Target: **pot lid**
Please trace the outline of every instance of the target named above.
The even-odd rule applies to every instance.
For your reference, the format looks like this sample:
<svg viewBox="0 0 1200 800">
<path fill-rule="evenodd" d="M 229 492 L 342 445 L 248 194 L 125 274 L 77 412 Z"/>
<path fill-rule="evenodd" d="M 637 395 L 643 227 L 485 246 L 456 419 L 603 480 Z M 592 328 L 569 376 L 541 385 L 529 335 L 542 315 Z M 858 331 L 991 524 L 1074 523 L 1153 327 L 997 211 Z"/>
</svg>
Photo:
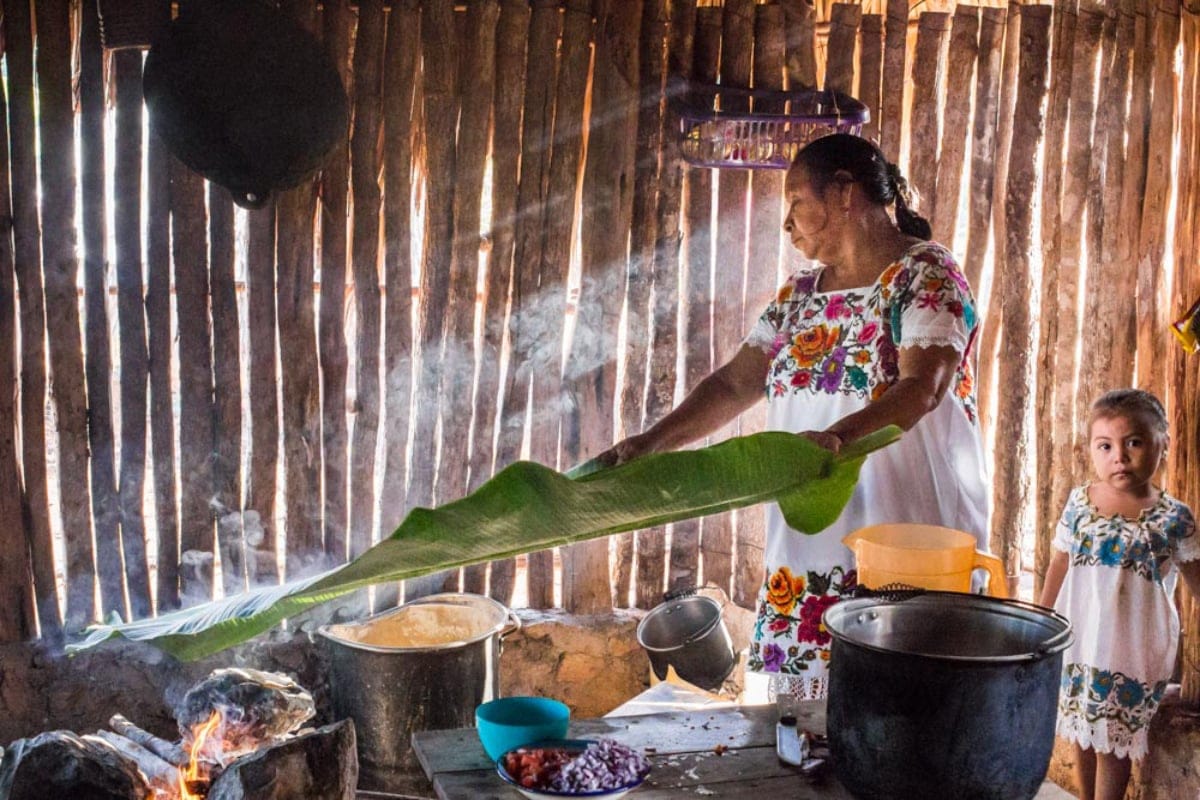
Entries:
<svg viewBox="0 0 1200 800">
<path fill-rule="evenodd" d="M 482 640 L 501 632 L 507 625 L 511 613 L 505 606 L 489 597 L 462 593 L 444 593 L 425 597 L 357 622 L 324 626 L 317 631 L 329 640 L 345 646 L 377 652 L 423 651 L 459 648 Z"/>
</svg>

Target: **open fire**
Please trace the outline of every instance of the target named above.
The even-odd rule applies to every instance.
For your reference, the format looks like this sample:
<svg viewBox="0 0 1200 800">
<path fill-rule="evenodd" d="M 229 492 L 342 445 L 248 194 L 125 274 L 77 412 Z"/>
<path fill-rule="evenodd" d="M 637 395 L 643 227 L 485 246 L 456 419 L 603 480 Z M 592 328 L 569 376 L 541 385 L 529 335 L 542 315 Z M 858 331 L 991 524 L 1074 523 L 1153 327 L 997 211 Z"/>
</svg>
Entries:
<svg viewBox="0 0 1200 800">
<path fill-rule="evenodd" d="M 182 735 L 179 742 L 169 741 L 142 729 L 119 714 L 110 718 L 110 729 L 83 736 L 56 730 L 12 743 L 0 764 L 0 800 L 42 800 L 46 797 L 103 797 L 118 800 L 217 800 L 234 797 L 249 800 L 279 800 L 353 797 L 358 772 L 353 724 L 348 720 L 316 729 L 303 727 L 316 713 L 311 695 L 287 676 L 244 669 L 218 670 L 189 690 L 174 712 Z"/>
</svg>

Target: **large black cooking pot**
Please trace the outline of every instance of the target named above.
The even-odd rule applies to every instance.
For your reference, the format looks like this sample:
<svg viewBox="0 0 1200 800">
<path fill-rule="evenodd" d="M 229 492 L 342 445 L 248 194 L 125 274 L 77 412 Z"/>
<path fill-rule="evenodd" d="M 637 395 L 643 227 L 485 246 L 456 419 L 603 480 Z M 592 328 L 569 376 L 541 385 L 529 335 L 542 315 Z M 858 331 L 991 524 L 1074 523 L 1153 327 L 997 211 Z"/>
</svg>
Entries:
<svg viewBox="0 0 1200 800">
<path fill-rule="evenodd" d="M 832 636 L 827 721 L 831 753 L 838 778 L 855 797 L 866 800 L 1027 800 L 1034 797 L 1045 777 L 1053 745 L 1062 656 L 1072 637 L 1069 621 L 1053 612 L 1029 603 L 951 592 L 922 592 L 905 599 L 863 598 L 842 601 L 825 612 L 824 625 Z"/>
<path fill-rule="evenodd" d="M 263 0 L 184 0 L 179 14 L 153 43 L 144 66 L 143 89 L 151 126 L 174 156 L 196 172 L 228 189 L 238 204 L 252 209 L 265 205 L 273 191 L 294 187 L 321 166 L 325 157 L 346 134 L 348 123 L 347 99 L 338 71 L 315 38 L 284 12 Z"/>
</svg>

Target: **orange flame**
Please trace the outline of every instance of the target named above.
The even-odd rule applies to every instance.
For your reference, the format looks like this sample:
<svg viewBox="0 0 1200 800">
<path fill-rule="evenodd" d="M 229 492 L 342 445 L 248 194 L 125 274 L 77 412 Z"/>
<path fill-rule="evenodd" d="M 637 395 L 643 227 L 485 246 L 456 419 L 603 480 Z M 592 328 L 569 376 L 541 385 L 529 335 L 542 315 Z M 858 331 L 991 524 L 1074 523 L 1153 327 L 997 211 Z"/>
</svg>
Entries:
<svg viewBox="0 0 1200 800">
<path fill-rule="evenodd" d="M 207 770 L 201 767 L 200 757 L 209 738 L 222 722 L 222 715 L 220 711 L 214 711 L 208 720 L 194 730 L 194 738 L 189 753 L 190 757 L 187 767 L 180 770 L 179 779 L 180 800 L 203 800 L 204 795 L 196 794 L 190 790 L 189 785 L 199 781 L 206 777 Z"/>
</svg>

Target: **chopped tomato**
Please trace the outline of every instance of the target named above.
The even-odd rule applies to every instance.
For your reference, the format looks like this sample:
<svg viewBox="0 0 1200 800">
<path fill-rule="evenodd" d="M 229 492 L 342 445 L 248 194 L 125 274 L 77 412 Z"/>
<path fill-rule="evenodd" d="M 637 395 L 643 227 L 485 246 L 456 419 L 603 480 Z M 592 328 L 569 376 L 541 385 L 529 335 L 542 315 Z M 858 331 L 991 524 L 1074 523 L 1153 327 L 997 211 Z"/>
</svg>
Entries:
<svg viewBox="0 0 1200 800">
<path fill-rule="evenodd" d="M 520 748 L 507 754 L 504 763 L 505 771 L 518 784 L 527 788 L 548 788 L 562 766 L 572 759 L 575 753 L 563 748 Z"/>
</svg>

